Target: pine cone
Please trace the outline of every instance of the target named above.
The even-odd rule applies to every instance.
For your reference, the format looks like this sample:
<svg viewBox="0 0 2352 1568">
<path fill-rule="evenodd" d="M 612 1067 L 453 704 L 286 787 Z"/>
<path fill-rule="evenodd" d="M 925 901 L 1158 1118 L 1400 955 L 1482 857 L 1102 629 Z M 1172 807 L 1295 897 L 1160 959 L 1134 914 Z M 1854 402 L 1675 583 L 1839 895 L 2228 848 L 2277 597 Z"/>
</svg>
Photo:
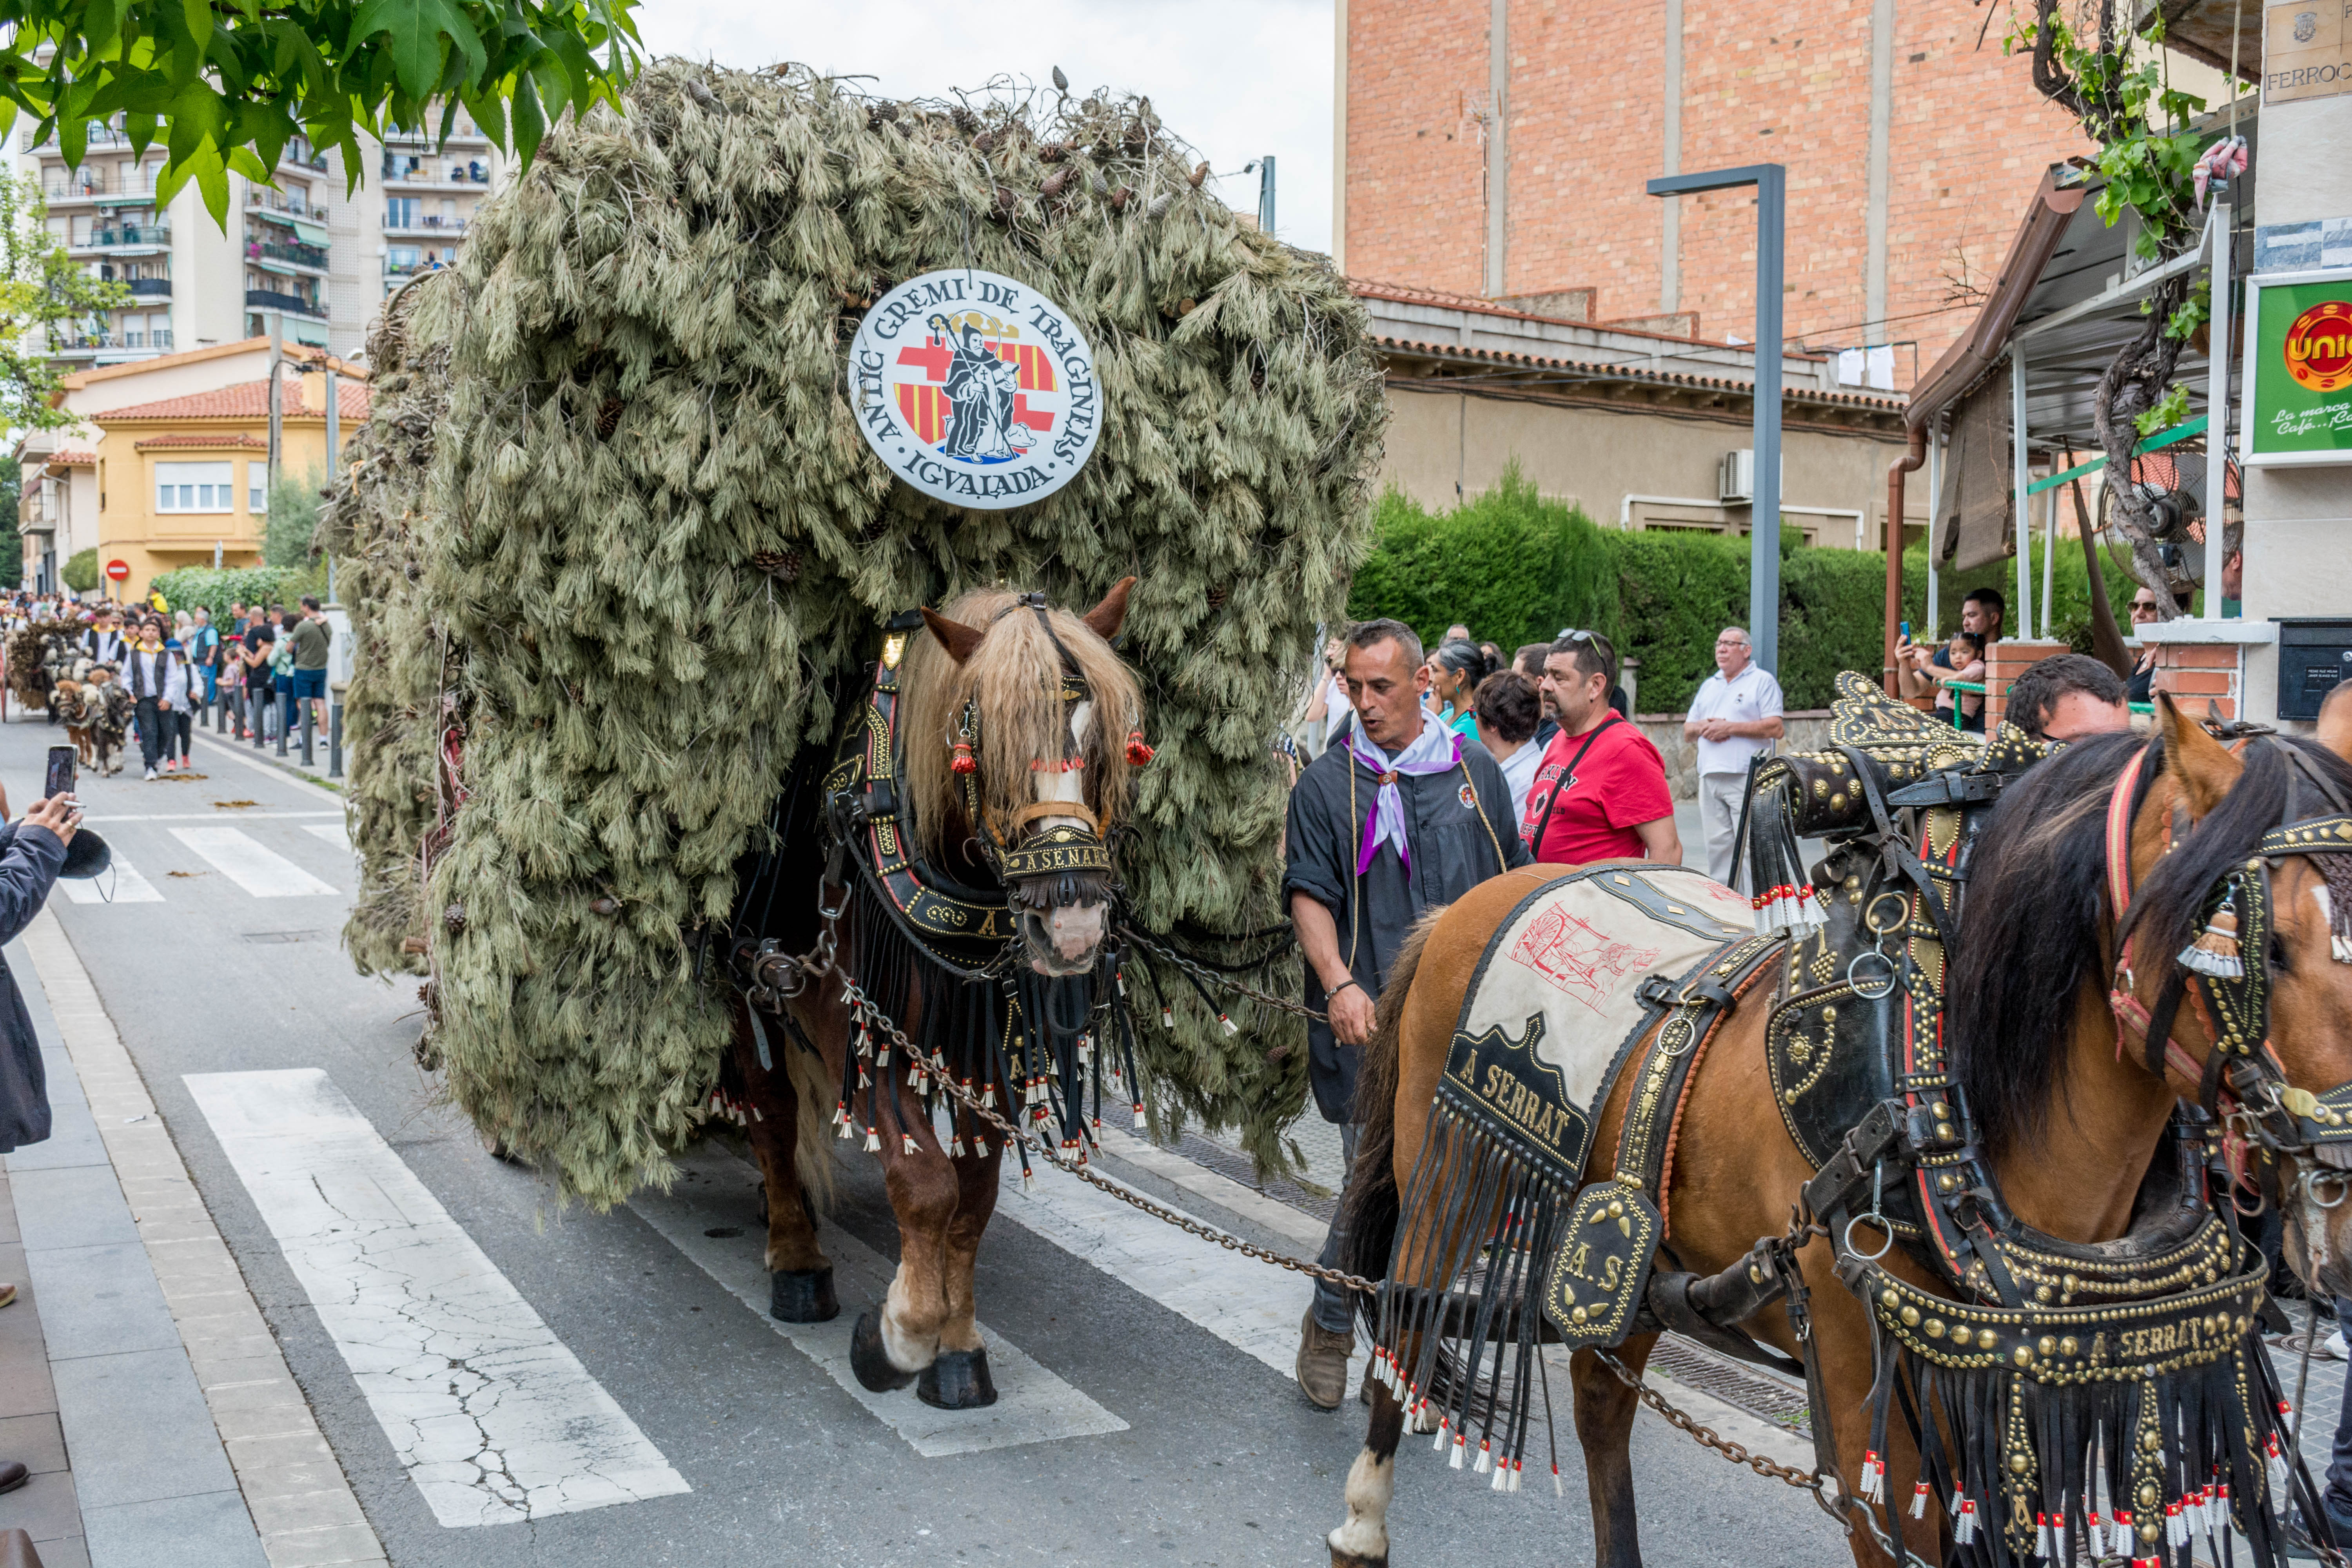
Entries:
<svg viewBox="0 0 2352 1568">
<path fill-rule="evenodd" d="M 982 134 L 976 138 L 973 144 L 976 150 L 984 155 L 993 152 L 1000 142 L 998 134 L 992 131 Z"/>
<path fill-rule="evenodd" d="M 995 192 L 992 216 L 1000 223 L 1010 223 L 1018 210 L 1018 198 L 1011 188 L 1000 185 Z"/>
<path fill-rule="evenodd" d="M 1058 163 L 1066 157 L 1068 149 L 1064 143 L 1057 142 L 1044 143 L 1038 150 L 1039 160 L 1048 163 Z"/>
<path fill-rule="evenodd" d="M 1122 186 L 1110 195 L 1109 204 L 1114 211 L 1123 211 L 1133 199 L 1137 194 L 1131 186 Z"/>
<path fill-rule="evenodd" d="M 1218 585 L 1209 588 L 1206 596 L 1206 601 L 1212 612 L 1223 609 L 1229 597 L 1231 590 L 1223 585 Z"/>
<path fill-rule="evenodd" d="M 1068 86 L 1068 79 L 1061 68 L 1055 66 L 1051 68 L 1051 79 L 1057 91 L 1066 92 Z"/>
<path fill-rule="evenodd" d="M 950 117 L 958 131 L 968 136 L 977 132 L 980 122 L 976 115 L 966 106 L 958 103 L 950 110 Z"/>
<path fill-rule="evenodd" d="M 1192 187 L 1198 190 L 1212 169 L 1208 162 L 1203 161 L 1193 169 L 1188 177 L 1188 182 Z"/>
<path fill-rule="evenodd" d="M 1058 199 L 1069 184 L 1075 173 L 1073 169 L 1064 168 L 1056 171 L 1046 178 L 1041 187 L 1041 195 L 1048 200 Z"/>
<path fill-rule="evenodd" d="M 789 584 L 796 580 L 803 568 L 803 557 L 798 550 L 787 550 L 780 552 L 767 551 L 755 552 L 751 560 L 757 569 L 781 582 Z"/>
<path fill-rule="evenodd" d="M 596 416 L 595 428 L 599 441 L 610 441 L 626 405 L 615 395 L 607 398 L 601 405 Z"/>
<path fill-rule="evenodd" d="M 442 920 L 446 928 L 452 931 L 462 931 L 467 923 L 466 910 L 462 903 L 452 902 L 446 907 L 442 913 Z"/>
</svg>

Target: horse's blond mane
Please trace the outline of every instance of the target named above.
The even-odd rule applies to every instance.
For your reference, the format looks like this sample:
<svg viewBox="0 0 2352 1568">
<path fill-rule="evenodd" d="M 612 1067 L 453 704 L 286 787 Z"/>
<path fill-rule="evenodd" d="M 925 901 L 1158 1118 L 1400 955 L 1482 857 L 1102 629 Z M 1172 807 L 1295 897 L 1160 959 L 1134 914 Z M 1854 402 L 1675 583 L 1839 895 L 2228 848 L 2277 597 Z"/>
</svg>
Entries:
<svg viewBox="0 0 2352 1568">
<path fill-rule="evenodd" d="M 1019 595 L 1007 588 L 968 591 L 940 614 L 987 635 L 965 662 L 958 665 L 927 629 L 915 633 L 903 662 L 902 768 L 919 843 L 934 858 L 943 858 L 958 847 L 948 841 L 951 825 L 962 820 L 961 781 L 950 768 L 967 702 L 974 708 L 982 812 L 1003 832 L 1013 811 L 1034 800 L 1032 761 L 1060 756 L 1065 720 L 1060 696 L 1061 647 L 1077 665 L 1093 705 L 1093 720 L 1083 750 L 1086 800 L 1109 825 L 1123 819 L 1131 805 L 1134 780 L 1125 744 L 1128 733 L 1141 725 L 1141 696 L 1137 680 L 1108 644 L 1076 615 L 1050 607 L 1051 639 L 1034 611 L 1018 606 Z"/>
</svg>

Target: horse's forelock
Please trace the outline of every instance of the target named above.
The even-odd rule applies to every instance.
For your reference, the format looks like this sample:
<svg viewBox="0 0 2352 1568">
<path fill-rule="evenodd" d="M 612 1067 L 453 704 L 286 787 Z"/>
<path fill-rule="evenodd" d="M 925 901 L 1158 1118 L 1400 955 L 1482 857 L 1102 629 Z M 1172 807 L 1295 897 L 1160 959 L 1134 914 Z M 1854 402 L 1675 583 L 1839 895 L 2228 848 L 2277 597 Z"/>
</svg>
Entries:
<svg viewBox="0 0 2352 1568">
<path fill-rule="evenodd" d="M 978 647 L 959 665 L 927 631 L 917 635 L 907 654 L 902 682 L 904 771 L 919 841 L 936 857 L 953 849 L 949 836 L 964 831 L 961 788 L 950 765 L 967 703 L 975 710 L 977 782 L 983 811 L 1001 819 L 1034 799 L 1033 761 L 1060 757 L 1066 720 L 1060 695 L 1064 651 L 1076 666 L 1092 703 L 1092 720 L 1082 749 L 1086 799 L 1110 824 L 1123 820 L 1131 804 L 1134 781 L 1124 742 L 1142 720 L 1139 685 L 1109 645 L 1074 614 L 1048 607 L 1045 625 L 1008 589 L 982 589 L 964 594 L 941 612 L 945 617 L 986 632 Z"/>
</svg>

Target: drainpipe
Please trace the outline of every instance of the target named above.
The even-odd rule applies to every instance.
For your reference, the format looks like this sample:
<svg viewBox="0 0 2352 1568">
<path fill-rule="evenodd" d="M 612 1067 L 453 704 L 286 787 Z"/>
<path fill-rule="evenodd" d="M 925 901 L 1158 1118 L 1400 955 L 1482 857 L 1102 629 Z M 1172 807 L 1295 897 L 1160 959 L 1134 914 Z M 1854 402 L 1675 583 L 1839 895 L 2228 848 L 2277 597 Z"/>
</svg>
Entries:
<svg viewBox="0 0 2352 1568">
<path fill-rule="evenodd" d="M 1888 466 L 1888 513 L 1885 542 L 1887 564 L 1886 576 L 1883 679 L 1888 696 L 1899 696 L 1895 654 L 1901 617 L 1903 589 L 1903 527 L 1906 476 L 1921 468 L 1927 457 L 1927 432 L 1919 424 L 1908 425 L 1908 451 Z"/>
</svg>

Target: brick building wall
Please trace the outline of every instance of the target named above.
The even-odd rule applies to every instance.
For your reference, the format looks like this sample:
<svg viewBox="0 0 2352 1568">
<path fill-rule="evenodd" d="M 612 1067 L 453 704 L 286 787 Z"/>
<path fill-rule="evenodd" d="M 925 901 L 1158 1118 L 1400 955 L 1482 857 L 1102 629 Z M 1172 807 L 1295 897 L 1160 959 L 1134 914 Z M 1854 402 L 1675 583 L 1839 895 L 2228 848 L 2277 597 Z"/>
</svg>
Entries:
<svg viewBox="0 0 2352 1568">
<path fill-rule="evenodd" d="M 1746 0 L 1682 0 L 1682 170 L 1779 161 L 1790 169 L 1784 328 L 1790 340 L 1829 348 L 1918 339 L 1915 369 L 1925 370 L 1968 322 L 1976 302 L 1950 298 L 1962 282 L 1989 289 L 2028 198 L 2049 163 L 2087 149 L 2070 119 L 2032 89 L 2029 60 L 2000 53 L 2000 18 L 1979 48 L 1984 10 L 1958 0 L 1894 0 L 1885 211 L 1884 323 L 1867 322 L 1873 0 L 1822 0 L 1794 12 Z M 1526 296 L 1595 288 L 1595 320 L 1649 317 L 1662 310 L 1664 202 L 1644 194 L 1644 181 L 1665 169 L 1666 0 L 1594 9 L 1554 0 L 1507 0 L 1509 78 L 1504 97 L 1507 231 L 1502 295 Z M 1356 278 L 1484 294 L 1490 0 L 1348 0 L 1342 264 Z M 1681 199 L 1678 310 L 1697 312 L 1702 337 L 1753 336 L 1753 194 L 1729 191 Z M 1897 386 L 1910 383 L 1916 360 L 1909 350 L 1896 354 Z"/>
</svg>

